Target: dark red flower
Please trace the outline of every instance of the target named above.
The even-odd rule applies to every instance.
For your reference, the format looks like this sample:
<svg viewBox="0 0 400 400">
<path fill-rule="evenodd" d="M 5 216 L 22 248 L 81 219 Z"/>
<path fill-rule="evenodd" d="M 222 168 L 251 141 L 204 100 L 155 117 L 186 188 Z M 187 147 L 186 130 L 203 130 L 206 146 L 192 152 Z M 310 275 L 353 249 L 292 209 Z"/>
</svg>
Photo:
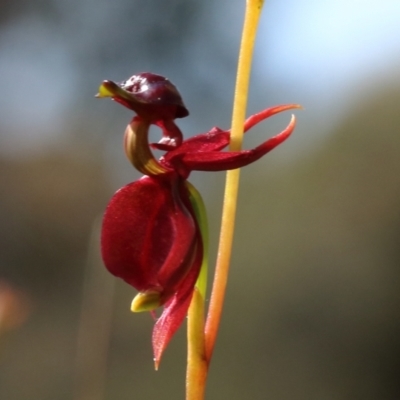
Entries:
<svg viewBox="0 0 400 400">
<path fill-rule="evenodd" d="M 229 143 L 230 131 L 217 128 L 183 141 L 181 132 L 174 122 L 176 118 L 188 116 L 188 112 L 175 86 L 166 78 L 150 73 L 141 73 L 120 84 L 105 80 L 100 87 L 98 97 L 111 97 L 137 114 L 126 128 L 124 143 L 126 154 L 134 166 L 146 176 L 117 191 L 108 206 L 104 217 L 102 231 L 102 256 L 108 270 L 137 289 L 139 293 L 132 302 L 132 311 L 152 311 L 162 305 L 164 309 L 153 330 L 153 347 L 156 366 L 167 344 L 182 322 L 187 312 L 203 258 L 203 239 L 199 224 L 198 206 L 194 187 L 186 181 L 191 171 L 219 171 L 240 168 L 257 160 L 288 138 L 295 127 L 295 117 L 282 132 L 253 149 L 236 152 L 222 152 Z M 300 106 L 292 104 L 269 108 L 252 116 L 244 123 L 245 132 L 261 121 L 273 115 Z M 148 144 L 148 130 L 152 123 L 162 128 L 162 137 L 159 143 Z M 156 161 L 150 147 L 165 151 L 165 155 Z"/>
</svg>

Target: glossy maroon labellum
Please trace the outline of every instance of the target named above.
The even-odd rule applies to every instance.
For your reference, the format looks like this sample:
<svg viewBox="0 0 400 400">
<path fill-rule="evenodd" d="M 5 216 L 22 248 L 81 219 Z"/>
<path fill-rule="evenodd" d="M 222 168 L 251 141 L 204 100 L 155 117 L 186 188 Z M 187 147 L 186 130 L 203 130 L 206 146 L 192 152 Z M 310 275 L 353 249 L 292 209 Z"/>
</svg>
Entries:
<svg viewBox="0 0 400 400">
<path fill-rule="evenodd" d="M 101 240 L 103 260 L 108 270 L 114 275 L 121 278 L 139 291 L 132 304 L 132 311 L 151 311 L 163 305 L 164 309 L 153 329 L 153 348 L 155 361 L 157 366 L 166 346 L 186 316 L 203 258 L 203 240 L 193 205 L 193 201 L 187 181 L 191 171 L 219 171 L 240 168 L 257 160 L 288 138 L 295 128 L 295 116 L 283 131 L 253 149 L 234 152 L 222 151 L 229 143 L 231 131 L 213 128 L 208 132 L 183 140 L 182 134 L 174 120 L 189 114 L 176 87 L 167 78 L 149 73 L 141 73 L 119 84 L 105 80 L 101 85 L 97 97 L 109 97 L 137 113 L 125 130 L 124 144 L 126 155 L 136 168 L 145 176 L 121 189 L 112 198 L 104 215 Z M 244 127 L 245 132 L 266 118 L 286 110 L 300 108 L 295 104 L 272 107 L 252 116 L 246 120 Z M 149 128 L 153 123 L 162 129 L 162 139 L 157 143 L 148 144 Z M 164 155 L 157 161 L 150 148 L 165 150 Z"/>
</svg>

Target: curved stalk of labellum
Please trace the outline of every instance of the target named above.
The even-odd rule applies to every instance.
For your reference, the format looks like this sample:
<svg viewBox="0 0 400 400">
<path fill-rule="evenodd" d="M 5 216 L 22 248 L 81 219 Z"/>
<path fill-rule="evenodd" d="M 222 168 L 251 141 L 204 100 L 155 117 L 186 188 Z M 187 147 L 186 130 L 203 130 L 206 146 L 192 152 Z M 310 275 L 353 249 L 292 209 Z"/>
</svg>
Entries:
<svg viewBox="0 0 400 400">
<path fill-rule="evenodd" d="M 148 138 L 151 122 L 138 116 L 135 116 L 125 130 L 124 145 L 125 152 L 128 158 L 137 170 L 146 175 L 152 176 L 166 173 L 170 171 L 164 167 L 155 159 L 149 146 Z"/>
</svg>

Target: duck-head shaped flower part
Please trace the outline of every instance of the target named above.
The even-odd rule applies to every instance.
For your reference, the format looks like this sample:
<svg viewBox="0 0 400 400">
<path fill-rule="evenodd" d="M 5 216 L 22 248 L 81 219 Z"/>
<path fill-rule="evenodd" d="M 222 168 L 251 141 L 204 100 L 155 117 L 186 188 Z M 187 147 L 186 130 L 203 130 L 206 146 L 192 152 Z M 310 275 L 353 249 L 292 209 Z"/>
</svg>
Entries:
<svg viewBox="0 0 400 400">
<path fill-rule="evenodd" d="M 156 365 L 158 365 L 163 351 L 185 317 L 188 309 L 204 257 L 205 239 L 201 228 L 200 199 L 198 192 L 187 180 L 191 171 L 219 171 L 240 168 L 257 160 L 288 138 L 295 127 L 295 117 L 282 132 L 253 149 L 234 152 L 222 151 L 229 143 L 230 131 L 214 128 L 207 132 L 184 140 L 181 132 L 174 120 L 189 114 L 176 87 L 166 78 L 150 73 L 141 73 L 120 84 L 105 80 L 101 85 L 97 97 L 109 97 L 137 113 L 125 130 L 124 147 L 127 156 L 135 168 L 145 175 L 141 178 L 117 191 L 107 207 L 103 220 L 101 244 L 103 260 L 108 270 L 114 275 L 121 278 L 139 291 L 132 303 L 132 311 L 152 311 L 163 305 L 163 312 L 156 322 L 153 331 L 153 348 Z M 244 126 L 245 131 L 270 116 L 300 106 L 292 104 L 267 109 L 247 119 Z M 162 139 L 157 143 L 149 144 L 148 137 L 149 127 L 153 124 L 162 129 Z M 153 154 L 151 148 L 166 151 L 158 161 Z"/>
</svg>

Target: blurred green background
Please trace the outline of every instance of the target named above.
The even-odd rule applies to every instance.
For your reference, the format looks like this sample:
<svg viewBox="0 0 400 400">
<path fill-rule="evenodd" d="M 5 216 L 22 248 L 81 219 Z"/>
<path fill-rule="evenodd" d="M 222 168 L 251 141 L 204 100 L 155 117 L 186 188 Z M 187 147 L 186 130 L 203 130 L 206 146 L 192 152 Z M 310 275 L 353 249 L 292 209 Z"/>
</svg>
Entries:
<svg viewBox="0 0 400 400">
<path fill-rule="evenodd" d="M 223 319 L 208 383 L 207 399 L 392 400 L 400 399 L 400 105 L 400 5 L 397 0 L 353 2 L 275 1 L 266 1 L 256 48 L 248 114 L 278 103 L 301 103 L 306 110 L 297 112 L 298 126 L 292 138 L 267 157 L 243 170 L 232 267 Z M 18 0 L 0 2 L 0 87 L 2 95 L 0 117 L 0 280 L 13 288 L 22 321 L 0 331 L 0 400 L 77 400 L 184 399 L 185 332 L 182 328 L 167 350 L 158 373 L 153 370 L 151 344 L 152 318 L 146 314 L 134 315 L 128 310 L 135 291 L 106 273 L 98 255 L 98 221 L 114 190 L 139 177 L 122 154 L 122 133 L 132 114 L 113 102 L 93 98 L 102 79 L 123 80 L 137 72 L 150 71 L 167 76 L 177 85 L 192 115 L 178 123 L 186 135 L 229 126 L 244 1 L 118 0 L 112 2 L 49 0 L 34 2 Z M 210 215 L 212 266 L 215 258 L 225 174 L 194 173 L 190 180 L 202 191 Z M 248 149 L 284 127 L 291 117 L 287 114 L 260 125 L 245 140 Z M 12 306 L 0 296 L 0 320 L 5 306 Z"/>
</svg>

